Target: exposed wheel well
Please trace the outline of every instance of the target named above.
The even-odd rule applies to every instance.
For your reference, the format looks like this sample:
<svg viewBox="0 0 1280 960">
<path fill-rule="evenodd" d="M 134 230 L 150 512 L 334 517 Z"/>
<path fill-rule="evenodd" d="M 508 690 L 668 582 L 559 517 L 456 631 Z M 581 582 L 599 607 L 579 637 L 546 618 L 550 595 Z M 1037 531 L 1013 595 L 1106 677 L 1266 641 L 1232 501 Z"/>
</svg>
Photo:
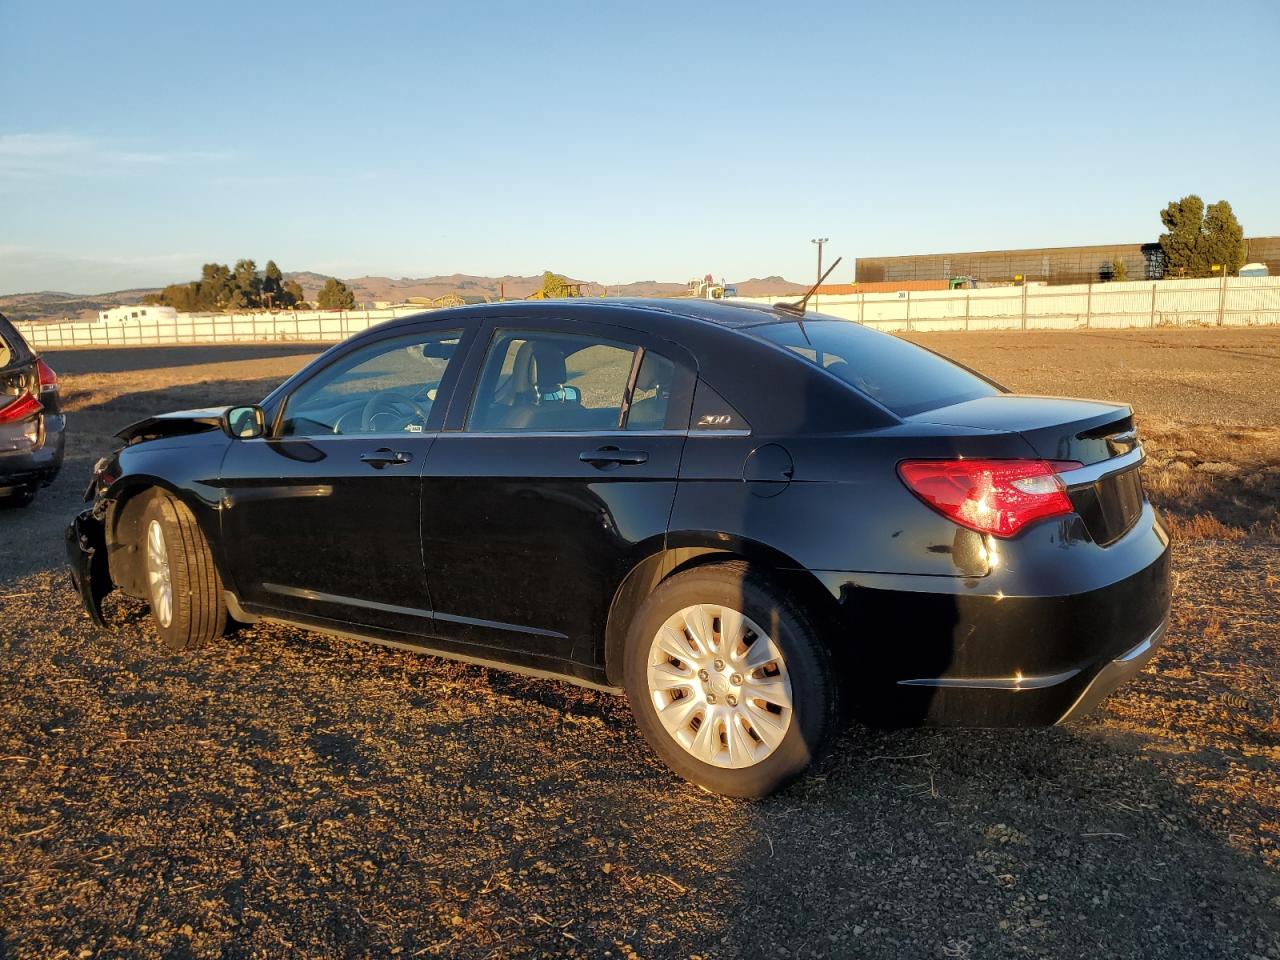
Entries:
<svg viewBox="0 0 1280 960">
<path fill-rule="evenodd" d="M 745 562 L 797 597 L 827 636 L 836 622 L 838 604 L 816 577 L 782 555 L 763 547 L 742 549 L 740 544 L 730 548 L 706 545 L 669 548 L 642 560 L 633 568 L 616 591 L 610 607 L 605 636 L 604 661 L 609 684 L 622 686 L 622 663 L 627 631 L 635 612 L 657 585 L 675 575 L 702 565 Z"/>
<path fill-rule="evenodd" d="M 147 598 L 144 570 L 139 562 L 141 538 L 141 522 L 148 505 L 157 493 L 164 492 L 163 488 L 150 484 L 135 486 L 114 501 L 107 514 L 104 532 L 110 576 L 115 585 L 127 595 L 140 599 Z"/>
<path fill-rule="evenodd" d="M 141 520 L 150 502 L 156 495 L 166 495 L 186 504 L 192 511 L 202 532 L 209 543 L 215 566 L 225 583 L 229 582 L 220 555 L 218 538 L 205 529 L 201 514 L 206 512 L 199 509 L 186 497 L 162 483 L 140 480 L 114 496 L 105 518 L 104 532 L 110 576 L 115 585 L 125 593 L 139 599 L 147 599 L 145 572 L 139 560 L 141 556 L 139 546 L 142 542 Z"/>
</svg>

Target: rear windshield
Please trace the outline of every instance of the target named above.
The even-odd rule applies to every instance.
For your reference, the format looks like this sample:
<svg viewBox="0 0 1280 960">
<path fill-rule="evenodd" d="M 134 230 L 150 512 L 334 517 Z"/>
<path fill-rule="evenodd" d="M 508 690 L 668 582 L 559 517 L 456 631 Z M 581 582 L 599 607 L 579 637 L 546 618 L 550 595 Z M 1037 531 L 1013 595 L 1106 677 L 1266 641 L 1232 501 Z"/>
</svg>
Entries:
<svg viewBox="0 0 1280 960">
<path fill-rule="evenodd" d="M 0 314 L 0 368 L 4 368 L 12 363 L 26 360 L 30 352 L 27 348 L 25 343 L 3 314 Z"/>
<path fill-rule="evenodd" d="M 902 417 L 1000 392 L 995 386 L 950 361 L 897 337 L 870 329 L 854 322 L 833 319 L 805 321 L 802 330 L 799 323 L 789 322 L 770 323 L 747 328 L 745 332 L 762 339 L 788 348 L 807 360 L 822 367 Z"/>
</svg>

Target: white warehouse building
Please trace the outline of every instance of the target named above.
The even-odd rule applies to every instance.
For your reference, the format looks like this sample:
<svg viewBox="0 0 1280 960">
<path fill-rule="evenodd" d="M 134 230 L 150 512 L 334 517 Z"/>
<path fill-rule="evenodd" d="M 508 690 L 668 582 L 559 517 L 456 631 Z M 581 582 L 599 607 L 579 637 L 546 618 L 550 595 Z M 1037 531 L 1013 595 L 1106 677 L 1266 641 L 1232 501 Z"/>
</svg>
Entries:
<svg viewBox="0 0 1280 960">
<path fill-rule="evenodd" d="M 142 305 L 134 305 L 116 306 L 105 311 L 99 311 L 98 318 L 102 323 L 113 324 L 166 322 L 175 320 L 177 315 L 176 309 L 168 306 Z"/>
</svg>

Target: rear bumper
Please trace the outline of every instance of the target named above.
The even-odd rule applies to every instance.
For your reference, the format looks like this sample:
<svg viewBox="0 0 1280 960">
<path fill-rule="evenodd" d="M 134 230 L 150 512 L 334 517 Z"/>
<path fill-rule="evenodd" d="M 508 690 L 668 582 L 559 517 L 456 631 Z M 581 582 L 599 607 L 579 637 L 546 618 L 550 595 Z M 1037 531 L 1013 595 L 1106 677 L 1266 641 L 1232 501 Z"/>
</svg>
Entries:
<svg viewBox="0 0 1280 960">
<path fill-rule="evenodd" d="M 1139 672 L 1152 656 L 1163 639 L 1167 628 L 1167 620 L 1153 633 L 1133 648 L 1101 668 L 1081 693 L 1075 702 L 1057 722 L 1064 723 L 1088 714 L 1120 685 Z"/>
<path fill-rule="evenodd" d="M 61 414 L 44 414 L 37 419 L 37 435 L 34 445 L 23 436 L 27 426 L 23 424 L 6 425 L 0 429 L 0 489 L 38 484 L 50 484 L 58 473 L 63 461 L 65 445 L 65 416 Z"/>
<path fill-rule="evenodd" d="M 1164 638 L 1171 601 L 1169 538 L 1148 504 L 1136 526 L 1115 544 L 1103 548 L 1047 524 L 1036 537 L 1004 543 L 1001 566 L 986 577 L 970 578 L 840 574 L 820 574 L 839 601 L 849 643 L 843 658 L 859 718 L 872 723 L 987 727 L 1046 726 L 1081 717 L 1141 668 Z"/>
</svg>

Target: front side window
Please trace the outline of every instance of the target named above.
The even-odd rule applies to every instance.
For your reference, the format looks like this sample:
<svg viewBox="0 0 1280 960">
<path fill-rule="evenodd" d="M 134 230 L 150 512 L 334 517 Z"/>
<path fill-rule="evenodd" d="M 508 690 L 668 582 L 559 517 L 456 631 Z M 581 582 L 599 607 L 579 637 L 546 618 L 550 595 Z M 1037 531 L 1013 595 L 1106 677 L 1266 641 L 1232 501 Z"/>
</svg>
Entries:
<svg viewBox="0 0 1280 960">
<path fill-rule="evenodd" d="M 501 331 L 496 335 L 488 353 L 472 405 L 467 427 L 472 431 L 581 432 L 620 430 L 627 422 L 628 405 L 636 423 L 663 425 L 672 365 L 653 354 L 653 363 L 636 365 L 640 348 L 591 336 L 537 331 Z M 648 380 L 641 380 L 648 368 Z"/>
<path fill-rule="evenodd" d="M 358 350 L 325 368 L 297 389 L 287 401 L 279 436 L 420 433 L 427 427 L 442 379 L 459 346 L 462 334 L 459 329 L 387 339 Z"/>
</svg>

